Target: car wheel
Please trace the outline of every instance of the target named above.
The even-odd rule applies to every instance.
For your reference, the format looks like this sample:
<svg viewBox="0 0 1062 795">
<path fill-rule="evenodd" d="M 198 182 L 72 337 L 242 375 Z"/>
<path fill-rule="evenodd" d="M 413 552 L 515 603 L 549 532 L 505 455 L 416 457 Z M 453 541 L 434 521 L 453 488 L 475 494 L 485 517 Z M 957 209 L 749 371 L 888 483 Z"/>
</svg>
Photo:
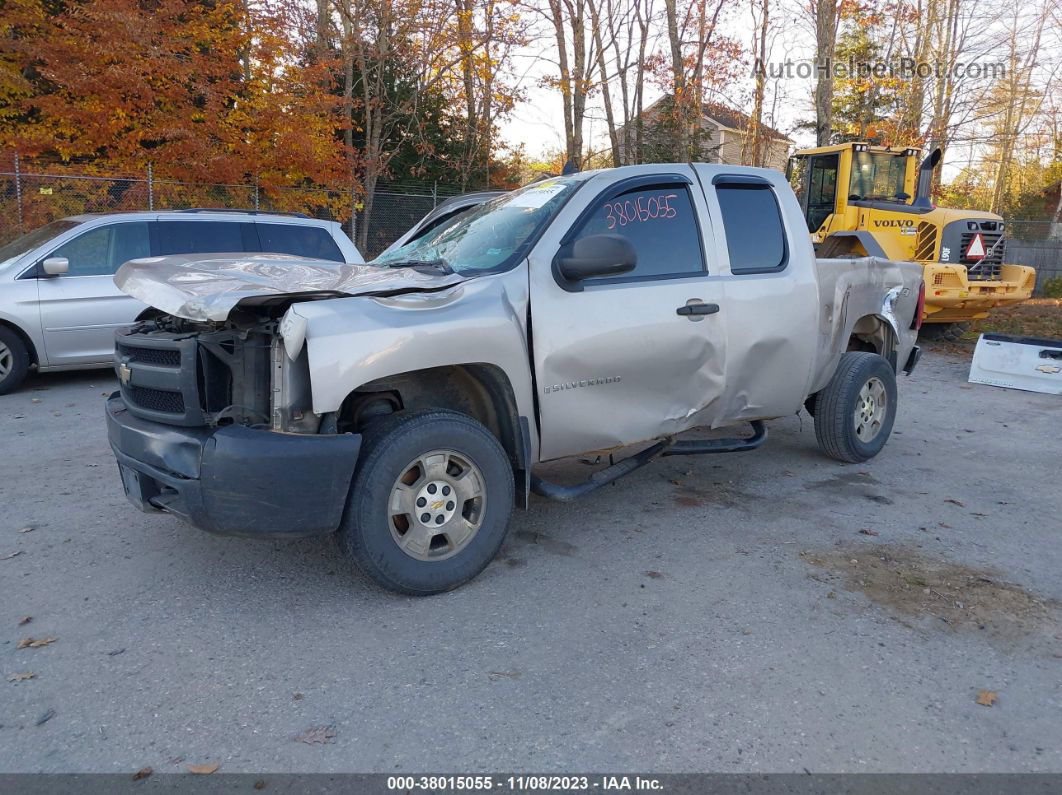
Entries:
<svg viewBox="0 0 1062 795">
<path fill-rule="evenodd" d="M 496 438 L 480 423 L 465 415 L 450 411 L 432 410 L 412 413 L 400 412 L 374 422 L 366 432 L 338 540 L 344 551 L 370 577 L 385 588 L 409 595 L 429 595 L 453 589 L 477 575 L 495 556 L 507 533 L 514 499 L 514 483 L 510 460 Z"/>
<path fill-rule="evenodd" d="M 969 329 L 970 323 L 924 323 L 919 331 L 919 338 L 930 341 L 949 342 L 958 342 Z"/>
<path fill-rule="evenodd" d="M 895 373 L 886 359 L 874 353 L 862 352 L 846 352 L 842 356 L 830 381 L 817 395 L 814 415 L 816 436 L 820 448 L 828 455 L 836 459 L 851 463 L 866 461 L 878 454 L 889 438 L 896 416 L 897 396 Z"/>
<path fill-rule="evenodd" d="M 27 349 L 21 338 L 9 328 L 0 326 L 0 395 L 9 393 L 14 390 L 24 381 L 30 365 L 30 357 Z"/>
</svg>

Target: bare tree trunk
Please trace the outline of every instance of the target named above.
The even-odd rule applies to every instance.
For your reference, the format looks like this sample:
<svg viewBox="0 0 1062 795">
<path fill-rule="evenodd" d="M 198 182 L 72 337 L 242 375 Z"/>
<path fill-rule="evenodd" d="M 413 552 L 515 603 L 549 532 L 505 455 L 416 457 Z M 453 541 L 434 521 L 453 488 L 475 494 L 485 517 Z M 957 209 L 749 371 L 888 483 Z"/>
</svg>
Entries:
<svg viewBox="0 0 1062 795">
<path fill-rule="evenodd" d="M 832 135 L 832 107 L 834 83 L 832 73 L 832 61 L 835 49 L 839 8 L 838 0 L 817 0 L 815 7 L 816 39 L 816 67 L 820 70 L 815 89 L 816 133 L 816 142 L 818 146 L 828 145 Z"/>
<path fill-rule="evenodd" d="M 759 167 L 764 166 L 762 121 L 765 90 L 766 68 L 766 45 L 769 22 L 769 0 L 760 0 L 762 16 L 760 20 L 758 36 L 754 41 L 753 61 L 759 65 L 756 70 L 752 112 L 743 143 L 742 163 Z M 753 18 L 755 18 L 755 0 L 753 0 Z"/>
<path fill-rule="evenodd" d="M 689 135 L 689 121 L 686 109 L 688 98 L 686 94 L 686 78 L 682 52 L 682 43 L 679 27 L 676 0 L 664 0 L 671 59 L 672 85 L 675 119 L 677 124 L 676 159 L 680 161 L 688 160 L 690 156 Z"/>
<path fill-rule="evenodd" d="M 597 7 L 593 0 L 586 0 L 591 17 L 591 29 L 593 34 L 596 52 L 596 60 L 600 79 L 600 83 L 608 133 L 611 147 L 612 161 L 614 167 L 621 165 L 621 158 L 619 140 L 612 104 L 609 82 L 609 76 L 606 69 L 605 50 L 601 33 L 601 26 Z"/>
</svg>

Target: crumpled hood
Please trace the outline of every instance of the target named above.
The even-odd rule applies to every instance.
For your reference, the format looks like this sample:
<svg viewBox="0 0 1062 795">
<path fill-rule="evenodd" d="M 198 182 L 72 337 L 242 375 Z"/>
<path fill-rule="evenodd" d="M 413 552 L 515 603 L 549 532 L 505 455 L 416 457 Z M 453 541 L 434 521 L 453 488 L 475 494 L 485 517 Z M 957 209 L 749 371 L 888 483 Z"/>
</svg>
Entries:
<svg viewBox="0 0 1062 795">
<path fill-rule="evenodd" d="M 190 254 L 142 258 L 128 261 L 119 268 L 114 277 L 115 284 L 126 294 L 168 314 L 195 321 L 224 321 L 238 304 L 245 301 L 250 304 L 280 296 L 342 296 L 440 289 L 465 280 L 459 273 L 444 275 L 417 271 L 410 268 L 390 268 L 342 263 L 276 254 Z"/>
</svg>

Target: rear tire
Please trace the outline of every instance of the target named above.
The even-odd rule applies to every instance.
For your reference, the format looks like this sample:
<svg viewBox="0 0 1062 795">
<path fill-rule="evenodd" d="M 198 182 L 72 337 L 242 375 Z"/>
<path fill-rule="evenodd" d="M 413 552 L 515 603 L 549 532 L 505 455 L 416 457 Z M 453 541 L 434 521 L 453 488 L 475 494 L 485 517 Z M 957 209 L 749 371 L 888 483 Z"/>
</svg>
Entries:
<svg viewBox="0 0 1062 795">
<path fill-rule="evenodd" d="M 969 323 L 957 323 L 924 323 L 919 331 L 919 337 L 925 340 L 943 342 L 958 342 L 968 330 L 970 325 Z"/>
<path fill-rule="evenodd" d="M 497 439 L 480 423 L 468 416 L 451 411 L 433 410 L 418 412 L 399 412 L 374 422 L 365 432 L 359 461 L 338 538 L 341 548 L 368 576 L 387 589 L 410 595 L 431 595 L 456 588 L 476 576 L 493 560 L 507 533 L 514 500 L 514 480 L 509 458 Z"/>
<path fill-rule="evenodd" d="M 0 326 L 0 395 L 6 394 L 18 388 L 26 377 L 30 364 L 30 358 L 28 350 L 20 337 L 8 327 Z"/>
<path fill-rule="evenodd" d="M 817 441 L 821 449 L 832 458 L 849 463 L 856 463 L 868 460 L 878 454 L 888 440 L 895 420 L 897 397 L 895 372 L 886 359 L 874 353 L 862 352 L 847 352 L 842 355 L 829 384 L 817 394 L 815 408 L 815 428 Z"/>
</svg>

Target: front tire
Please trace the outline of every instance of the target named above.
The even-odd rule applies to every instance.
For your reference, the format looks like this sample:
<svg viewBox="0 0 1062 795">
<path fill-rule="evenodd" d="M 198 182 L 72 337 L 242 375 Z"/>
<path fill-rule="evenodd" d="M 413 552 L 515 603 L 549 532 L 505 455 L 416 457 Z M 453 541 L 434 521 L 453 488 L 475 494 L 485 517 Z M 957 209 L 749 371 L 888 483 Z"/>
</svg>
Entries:
<svg viewBox="0 0 1062 795">
<path fill-rule="evenodd" d="M 856 463 L 868 460 L 878 454 L 888 440 L 895 420 L 897 397 L 895 373 L 886 359 L 874 353 L 862 352 L 846 352 L 842 356 L 830 381 L 816 396 L 815 424 L 816 438 L 821 449 L 832 458 L 849 463 Z"/>
<path fill-rule="evenodd" d="M 410 595 L 431 595 L 456 588 L 476 576 L 493 560 L 507 533 L 514 500 L 514 479 L 508 456 L 495 437 L 480 422 L 456 412 L 431 410 L 411 413 L 400 412 L 374 422 L 364 435 L 361 453 L 338 538 L 342 549 L 368 576 L 387 589 Z"/>
<path fill-rule="evenodd" d="M 0 395 L 6 394 L 18 388 L 26 377 L 30 364 L 29 352 L 21 338 L 9 328 L 0 325 Z"/>
</svg>

